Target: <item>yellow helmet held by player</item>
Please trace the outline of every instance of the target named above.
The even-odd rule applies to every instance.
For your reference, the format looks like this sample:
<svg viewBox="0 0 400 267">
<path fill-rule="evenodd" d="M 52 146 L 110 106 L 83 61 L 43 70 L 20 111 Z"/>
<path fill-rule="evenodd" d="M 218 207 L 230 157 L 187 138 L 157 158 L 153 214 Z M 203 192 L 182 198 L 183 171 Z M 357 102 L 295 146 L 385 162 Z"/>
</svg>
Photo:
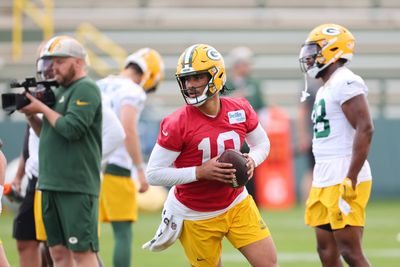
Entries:
<svg viewBox="0 0 400 267">
<path fill-rule="evenodd" d="M 182 94 L 187 104 L 192 105 L 199 106 L 205 102 L 209 98 L 224 88 L 226 80 L 225 64 L 222 56 L 216 49 L 209 45 L 205 44 L 196 44 L 187 48 L 181 55 L 178 61 L 176 76 Z M 185 77 L 199 74 L 206 73 L 210 76 L 209 81 L 201 95 L 194 98 L 189 97 L 185 83 Z"/>
<path fill-rule="evenodd" d="M 341 59 L 348 61 L 352 60 L 355 44 L 355 38 L 349 30 L 342 26 L 335 24 L 323 24 L 318 26 L 311 31 L 301 49 L 299 58 L 301 70 L 312 78 L 318 78 L 321 72 L 330 65 Z M 310 65 L 310 58 L 312 63 Z"/>
<path fill-rule="evenodd" d="M 143 73 L 142 79 L 140 85 L 147 93 L 155 91 L 160 82 L 160 81 L 164 79 L 164 69 L 165 69 L 163 60 L 160 54 L 155 50 L 151 48 L 142 48 L 128 56 L 125 62 L 125 67 L 133 63 L 139 66 Z"/>
</svg>

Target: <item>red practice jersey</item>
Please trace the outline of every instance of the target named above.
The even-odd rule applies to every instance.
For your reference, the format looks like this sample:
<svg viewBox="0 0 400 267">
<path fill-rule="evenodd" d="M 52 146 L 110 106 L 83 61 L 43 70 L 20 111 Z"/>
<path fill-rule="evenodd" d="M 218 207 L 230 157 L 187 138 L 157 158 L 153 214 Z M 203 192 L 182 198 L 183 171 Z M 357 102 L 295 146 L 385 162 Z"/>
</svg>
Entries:
<svg viewBox="0 0 400 267">
<path fill-rule="evenodd" d="M 160 133 L 159 132 L 157 143 L 164 148 L 181 153 L 174 162 L 174 167 L 178 168 L 198 166 L 216 156 L 221 154 L 225 149 L 235 149 L 240 150 L 244 142 L 246 134 L 254 130 L 258 124 L 258 117 L 251 105 L 243 98 L 221 98 L 221 108 L 219 114 L 214 118 L 208 116 L 199 111 L 196 107 L 188 105 L 184 106 L 168 116 L 161 122 Z M 223 209 L 230 205 L 235 198 L 243 191 L 243 188 L 235 189 L 226 184 L 216 181 L 202 180 L 186 184 L 176 185 L 175 195 L 178 200 L 186 206 L 194 210 L 203 212 Z"/>
</svg>

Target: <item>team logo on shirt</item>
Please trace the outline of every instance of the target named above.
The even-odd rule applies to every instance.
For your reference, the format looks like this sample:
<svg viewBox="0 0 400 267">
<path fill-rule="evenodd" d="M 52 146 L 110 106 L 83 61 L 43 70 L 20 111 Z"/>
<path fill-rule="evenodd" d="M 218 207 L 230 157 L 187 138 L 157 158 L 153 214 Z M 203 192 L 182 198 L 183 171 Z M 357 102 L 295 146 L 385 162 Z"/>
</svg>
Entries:
<svg viewBox="0 0 400 267">
<path fill-rule="evenodd" d="M 242 123 L 246 121 L 246 118 L 244 110 L 238 110 L 236 111 L 232 111 L 228 112 L 228 115 L 229 123 L 232 124 Z"/>
<path fill-rule="evenodd" d="M 79 98 L 76 102 L 76 105 L 79 106 L 84 106 L 89 105 L 89 102 L 81 101 Z"/>
<path fill-rule="evenodd" d="M 76 237 L 70 237 L 68 240 L 69 243 L 72 244 L 77 244 L 78 242 L 78 238 Z"/>
</svg>

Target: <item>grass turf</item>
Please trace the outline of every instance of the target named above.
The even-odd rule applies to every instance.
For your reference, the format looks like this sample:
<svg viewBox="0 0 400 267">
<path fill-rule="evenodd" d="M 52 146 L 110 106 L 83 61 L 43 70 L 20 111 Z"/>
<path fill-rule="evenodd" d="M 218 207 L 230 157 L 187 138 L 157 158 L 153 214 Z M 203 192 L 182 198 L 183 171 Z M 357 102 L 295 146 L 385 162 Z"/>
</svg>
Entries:
<svg viewBox="0 0 400 267">
<path fill-rule="evenodd" d="M 262 211 L 263 216 L 271 231 L 278 250 L 278 259 L 281 267 L 313 267 L 321 266 L 315 248 L 315 240 L 313 230 L 303 224 L 303 208 L 299 206 L 287 211 Z M 367 208 L 367 223 L 364 236 L 364 250 L 373 266 L 386 267 L 400 267 L 400 199 L 392 201 L 371 201 Z M 152 238 L 160 220 L 160 213 L 141 213 L 139 221 L 134 226 L 133 262 L 131 266 L 142 267 L 165 266 L 163 267 L 189 266 L 179 242 L 164 251 L 156 253 L 142 250 L 141 245 Z M 18 257 L 15 242 L 11 237 L 13 212 L 9 211 L 4 211 L 0 218 L 0 236 L 3 242 L 11 266 L 18 266 Z M 112 231 L 109 224 L 101 224 L 100 255 L 106 266 L 112 266 L 112 256 L 113 244 Z M 228 267 L 250 266 L 242 255 L 231 246 L 228 242 L 224 241 L 222 258 L 223 266 Z"/>
</svg>

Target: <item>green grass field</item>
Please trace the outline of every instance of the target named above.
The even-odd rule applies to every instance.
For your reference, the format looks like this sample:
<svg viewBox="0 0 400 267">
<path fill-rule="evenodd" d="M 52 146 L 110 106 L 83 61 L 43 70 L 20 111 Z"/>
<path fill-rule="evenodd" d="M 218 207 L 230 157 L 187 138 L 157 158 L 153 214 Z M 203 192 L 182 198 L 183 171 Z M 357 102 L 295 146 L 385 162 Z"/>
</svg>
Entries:
<svg viewBox="0 0 400 267">
<path fill-rule="evenodd" d="M 315 248 L 314 231 L 303 224 L 303 207 L 297 207 L 291 210 L 283 212 L 273 211 L 262 211 L 263 216 L 269 226 L 278 249 L 278 258 L 281 267 L 312 267 L 321 266 Z M 400 200 L 388 202 L 370 202 L 367 211 L 367 225 L 364 237 L 364 250 L 373 266 L 380 267 L 400 267 Z M 160 213 L 141 213 L 139 222 L 134 225 L 134 232 L 133 267 L 152 267 L 161 266 L 165 267 L 188 266 L 181 247 L 178 242 L 165 251 L 156 253 L 142 250 L 140 245 L 151 239 L 158 225 L 160 217 Z M 18 260 L 15 243 L 11 237 L 13 213 L 5 211 L 0 218 L 0 234 L 11 266 L 18 266 Z M 112 266 L 111 261 L 113 242 L 110 224 L 101 224 L 101 256 L 106 266 Z M 234 249 L 228 242 L 224 242 L 222 259 L 224 267 L 250 266 L 239 252 Z"/>
</svg>

